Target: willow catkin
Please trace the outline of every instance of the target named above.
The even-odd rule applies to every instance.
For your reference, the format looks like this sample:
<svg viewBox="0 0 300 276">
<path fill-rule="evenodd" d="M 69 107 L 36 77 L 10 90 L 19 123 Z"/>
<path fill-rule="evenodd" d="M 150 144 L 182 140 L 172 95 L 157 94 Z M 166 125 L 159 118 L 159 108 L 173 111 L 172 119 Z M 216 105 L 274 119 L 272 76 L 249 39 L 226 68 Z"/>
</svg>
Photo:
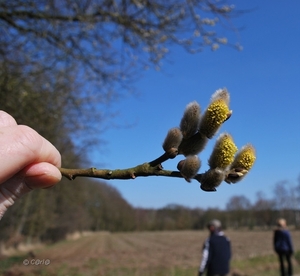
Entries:
<svg viewBox="0 0 300 276">
<path fill-rule="evenodd" d="M 229 173 L 226 179 L 226 182 L 231 183 L 236 183 L 242 180 L 249 171 L 253 166 L 255 162 L 256 158 L 256 153 L 255 149 L 251 144 L 247 144 L 240 149 L 235 157 L 234 161 L 232 163 L 229 168 L 229 172 L 233 171 L 231 172 L 233 173 Z"/>
<path fill-rule="evenodd" d="M 200 108 L 199 104 L 195 101 L 193 102 L 192 102 L 187 105 L 184 113 L 180 123 L 180 128 L 184 138 L 186 139 L 189 138 L 195 134 L 198 130 L 199 125 L 200 121 Z"/>
<path fill-rule="evenodd" d="M 199 132 L 205 135 L 209 139 L 213 137 L 218 130 L 222 124 L 223 122 L 227 120 L 231 113 L 228 106 L 224 100 L 222 99 L 218 99 L 211 103 L 206 110 L 201 119 L 199 128 Z"/>
<path fill-rule="evenodd" d="M 186 181 L 190 182 L 197 174 L 200 168 L 201 164 L 201 162 L 198 156 L 196 155 L 189 155 L 185 160 L 181 160 L 178 164 L 177 167 L 181 174 L 185 179 Z"/>
<path fill-rule="evenodd" d="M 224 169 L 226 168 L 233 162 L 235 154 L 238 150 L 233 140 L 231 135 L 227 133 L 222 133 L 217 140 L 215 145 L 208 162 L 211 169 L 212 168 L 220 168 Z"/>
<path fill-rule="evenodd" d="M 221 89 L 219 89 L 215 91 L 215 92 L 211 97 L 211 102 L 213 102 L 220 99 L 224 101 L 227 105 L 228 106 L 229 106 L 230 96 L 228 90 L 225 88 Z"/>
<path fill-rule="evenodd" d="M 213 191 L 217 190 L 215 188 L 221 184 L 221 183 L 225 178 L 225 171 L 219 168 L 214 168 L 216 169 L 210 169 L 203 174 L 202 175 L 200 181 L 201 185 L 201 189 L 207 191 Z"/>
<path fill-rule="evenodd" d="M 178 153 L 178 148 L 181 142 L 183 137 L 182 133 L 180 129 L 175 127 L 176 128 L 171 128 L 168 132 L 166 137 L 164 141 L 162 146 L 165 151 L 169 156 L 169 158 L 175 158 Z"/>
</svg>

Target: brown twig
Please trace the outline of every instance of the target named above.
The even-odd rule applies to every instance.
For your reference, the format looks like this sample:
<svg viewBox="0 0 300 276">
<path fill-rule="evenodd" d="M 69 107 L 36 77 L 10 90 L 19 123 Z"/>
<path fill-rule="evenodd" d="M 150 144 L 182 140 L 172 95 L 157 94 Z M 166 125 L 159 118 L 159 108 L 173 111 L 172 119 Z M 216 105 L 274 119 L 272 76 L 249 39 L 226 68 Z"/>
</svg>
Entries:
<svg viewBox="0 0 300 276">
<path fill-rule="evenodd" d="M 169 177 L 184 178 L 179 171 L 174 171 L 166 170 L 162 169 L 160 164 L 155 167 L 151 166 L 150 163 L 145 163 L 132 168 L 124 169 L 118 169 L 114 170 L 102 169 L 91 168 L 85 169 L 74 169 L 60 168 L 61 175 L 73 181 L 77 177 L 90 177 L 104 179 L 108 180 L 117 179 L 126 180 L 131 179 L 135 179 L 136 177 L 161 176 Z M 209 192 L 213 192 L 217 190 L 213 187 L 204 187 L 201 183 L 201 179 L 205 173 L 203 174 L 198 174 L 193 178 L 201 184 L 200 188 L 204 191 Z"/>
<path fill-rule="evenodd" d="M 69 180 L 73 180 L 77 177 L 88 177 L 99 178 L 108 180 L 115 179 L 124 179 L 122 180 L 130 179 L 134 179 L 137 177 L 157 176 L 176 177 L 183 178 L 179 171 L 163 170 L 161 164 L 155 166 L 151 166 L 150 163 L 145 163 L 135 167 L 124 169 L 114 169 L 116 170 L 102 169 L 91 168 L 85 169 L 74 169 L 60 168 L 60 171 L 64 177 L 68 178 Z"/>
<path fill-rule="evenodd" d="M 170 159 L 169 154 L 168 155 L 165 151 L 165 153 L 161 155 L 161 156 L 154 160 L 150 162 L 149 161 L 149 165 L 152 167 L 155 167 L 159 165 L 161 166 L 162 163 Z"/>
</svg>

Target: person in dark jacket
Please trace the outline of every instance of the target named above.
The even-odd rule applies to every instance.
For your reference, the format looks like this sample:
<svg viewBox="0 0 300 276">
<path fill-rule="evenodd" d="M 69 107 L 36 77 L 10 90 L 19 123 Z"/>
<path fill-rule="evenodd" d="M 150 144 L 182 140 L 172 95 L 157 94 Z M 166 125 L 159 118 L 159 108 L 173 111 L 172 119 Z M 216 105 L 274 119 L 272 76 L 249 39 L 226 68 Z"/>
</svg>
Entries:
<svg viewBox="0 0 300 276">
<path fill-rule="evenodd" d="M 207 276 L 224 276 L 228 274 L 230 269 L 231 249 L 231 245 L 230 240 L 226 237 L 221 229 L 221 222 L 218 220 L 212 220 L 207 225 L 210 235 L 206 240 L 204 244 L 202 254 L 202 258 L 199 269 L 198 276 L 202 276 L 207 270 Z"/>
<path fill-rule="evenodd" d="M 279 257 L 280 269 L 281 276 L 292 276 L 293 270 L 291 259 L 291 257 L 293 253 L 293 248 L 292 241 L 290 233 L 286 228 L 286 220 L 281 218 L 282 219 L 278 219 L 277 223 L 277 227 L 274 232 L 274 237 L 273 241 L 274 249 L 278 256 Z M 286 260 L 287 264 L 287 274 L 285 274 L 285 265 L 284 260 Z"/>
</svg>

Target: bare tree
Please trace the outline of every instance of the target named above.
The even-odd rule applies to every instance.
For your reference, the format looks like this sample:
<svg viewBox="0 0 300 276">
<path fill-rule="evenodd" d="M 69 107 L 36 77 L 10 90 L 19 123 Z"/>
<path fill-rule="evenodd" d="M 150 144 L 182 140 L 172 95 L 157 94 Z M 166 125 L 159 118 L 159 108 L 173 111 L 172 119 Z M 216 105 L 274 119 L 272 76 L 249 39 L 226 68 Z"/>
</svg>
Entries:
<svg viewBox="0 0 300 276">
<path fill-rule="evenodd" d="M 231 216 L 231 221 L 230 225 L 236 228 L 247 226 L 251 227 L 253 223 L 251 213 L 251 208 L 252 206 L 250 200 L 246 197 L 242 195 L 239 196 L 233 196 L 231 197 L 226 205 L 226 210 L 230 212 L 229 213 Z"/>
<path fill-rule="evenodd" d="M 277 182 L 274 187 L 274 193 L 275 205 L 278 210 L 282 211 L 295 208 L 294 207 L 295 201 L 293 197 L 294 197 L 292 189 L 287 180 L 284 180 Z"/>
<path fill-rule="evenodd" d="M 231 197 L 226 205 L 226 209 L 231 211 L 234 210 L 249 210 L 252 206 L 250 200 L 246 197 L 242 195 L 240 196 L 235 196 Z"/>
<path fill-rule="evenodd" d="M 125 78 L 129 76 L 133 64 L 145 67 L 152 63 L 156 66 L 160 66 L 160 62 L 169 51 L 169 46 L 176 44 L 181 46 L 191 53 L 202 51 L 206 45 L 215 49 L 221 44 L 227 44 L 228 40 L 216 32 L 216 25 L 225 24 L 232 27 L 230 20 L 238 14 L 235 10 L 233 5 L 228 4 L 224 1 L 204 0 L 178 0 L 170 1 L 124 0 L 120 1 L 110 0 L 79 0 L 75 1 L 65 0 L 45 0 L 41 1 L 29 0 L 23 1 L 13 0 L 0 2 L 0 20 L 1 24 L 0 33 L 0 54 L 2 58 L 21 65 L 25 68 L 30 66 L 38 71 L 67 66 L 75 61 L 79 70 L 78 74 L 90 80 L 96 80 L 102 86 L 111 87 L 116 81 L 123 83 Z M 42 61 L 43 67 L 39 68 Z"/>
<path fill-rule="evenodd" d="M 256 217 L 256 221 L 255 225 L 260 226 L 266 226 L 270 228 L 274 223 L 276 219 L 276 217 L 274 217 L 274 211 L 276 202 L 272 199 L 267 199 L 264 193 L 262 192 L 257 192 L 256 197 L 257 198 L 254 204 L 253 205 L 253 209 L 255 212 Z"/>
<path fill-rule="evenodd" d="M 287 180 L 283 180 L 276 183 L 274 187 L 274 198 L 276 203 L 276 207 L 279 212 L 280 216 L 282 216 L 289 220 L 290 222 L 295 224 L 296 227 L 299 227 L 300 223 L 300 210 L 299 205 L 300 199 L 299 201 L 300 195 L 300 186 L 299 184 L 294 186 L 294 185 Z M 299 182 L 299 177 L 298 180 Z"/>
</svg>

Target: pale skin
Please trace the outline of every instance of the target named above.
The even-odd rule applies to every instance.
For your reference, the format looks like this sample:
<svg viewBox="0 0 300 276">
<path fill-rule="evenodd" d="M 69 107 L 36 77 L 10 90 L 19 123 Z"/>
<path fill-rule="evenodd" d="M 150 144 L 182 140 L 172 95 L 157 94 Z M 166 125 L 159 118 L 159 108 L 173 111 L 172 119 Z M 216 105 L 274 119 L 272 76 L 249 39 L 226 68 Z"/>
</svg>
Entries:
<svg viewBox="0 0 300 276">
<path fill-rule="evenodd" d="M 41 188 L 48 188 L 54 185 L 60 181 L 62 176 L 58 168 L 61 166 L 61 156 L 57 149 L 48 141 L 31 128 L 27 126 L 17 124 L 14 118 L 7 113 L 0 110 L 0 186 L 0 220 L 8 208 L 13 205 L 18 198 L 34 189 Z"/>
</svg>

